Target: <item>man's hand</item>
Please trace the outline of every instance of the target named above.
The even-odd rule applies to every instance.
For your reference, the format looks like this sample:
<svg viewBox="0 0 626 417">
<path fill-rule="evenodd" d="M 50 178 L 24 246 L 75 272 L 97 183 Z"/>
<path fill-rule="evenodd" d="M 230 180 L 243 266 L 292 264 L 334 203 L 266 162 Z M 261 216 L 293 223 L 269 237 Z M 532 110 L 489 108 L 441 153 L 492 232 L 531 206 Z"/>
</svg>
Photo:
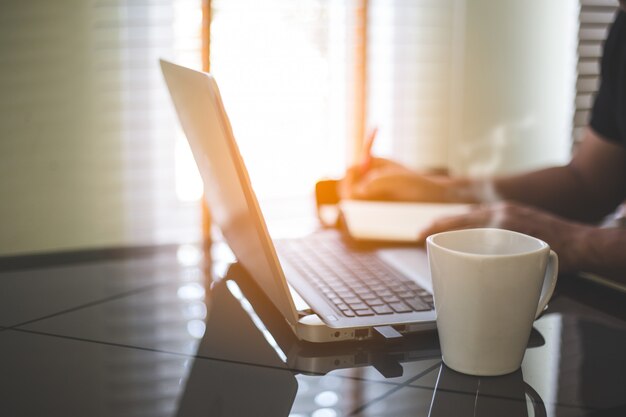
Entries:
<svg viewBox="0 0 626 417">
<path fill-rule="evenodd" d="M 438 179 L 421 175 L 398 163 L 382 158 L 373 158 L 370 168 L 366 172 L 362 172 L 362 167 L 358 165 L 349 168 L 340 185 L 340 196 L 344 199 L 355 199 L 405 201 L 440 202 L 448 200 L 448 185 L 444 179 Z"/>
<path fill-rule="evenodd" d="M 495 227 L 524 233 L 545 241 L 559 255 L 560 272 L 570 272 L 578 270 L 582 240 L 593 227 L 565 220 L 561 218 L 530 207 L 512 203 L 503 202 L 487 205 L 479 205 L 473 210 L 467 214 L 442 218 L 436 221 L 420 235 L 420 240 L 425 240 L 428 235 L 450 230 L 486 227 Z"/>
</svg>

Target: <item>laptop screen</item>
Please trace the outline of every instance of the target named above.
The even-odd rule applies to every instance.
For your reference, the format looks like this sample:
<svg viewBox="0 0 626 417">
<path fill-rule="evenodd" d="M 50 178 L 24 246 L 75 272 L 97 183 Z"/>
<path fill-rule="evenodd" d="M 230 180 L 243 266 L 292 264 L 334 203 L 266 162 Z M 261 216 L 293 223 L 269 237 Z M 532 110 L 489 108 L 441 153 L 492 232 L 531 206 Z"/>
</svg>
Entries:
<svg viewBox="0 0 626 417">
<path fill-rule="evenodd" d="M 287 319 L 294 325 L 297 321 L 297 314 L 289 290 L 252 188 L 223 106 L 217 85 L 211 75 L 183 67 L 161 60 L 161 67 L 183 129 L 185 133 L 203 181 L 205 197 L 214 222 L 218 226 L 238 260 Z"/>
</svg>

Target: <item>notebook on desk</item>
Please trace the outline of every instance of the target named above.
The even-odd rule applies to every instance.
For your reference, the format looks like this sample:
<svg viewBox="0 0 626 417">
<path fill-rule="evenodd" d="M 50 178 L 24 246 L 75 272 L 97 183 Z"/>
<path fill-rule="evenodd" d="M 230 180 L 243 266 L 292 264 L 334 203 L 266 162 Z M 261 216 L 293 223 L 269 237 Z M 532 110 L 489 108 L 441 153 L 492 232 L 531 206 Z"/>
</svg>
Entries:
<svg viewBox="0 0 626 417">
<path fill-rule="evenodd" d="M 283 315 L 298 338 L 313 342 L 326 342 L 401 337 L 402 333 L 414 332 L 435 328 L 435 312 L 431 294 L 400 267 L 380 257 L 376 253 L 354 250 L 339 239 L 338 233 L 320 233 L 300 239 L 276 242 L 271 239 L 236 142 L 214 78 L 209 74 L 161 61 L 161 67 L 181 124 L 187 138 L 204 184 L 205 198 L 214 222 L 240 263 Z M 295 300 L 304 300 L 297 309 Z"/>
<path fill-rule="evenodd" d="M 339 204 L 346 228 L 351 237 L 357 240 L 402 242 L 415 242 L 420 234 L 435 220 L 443 216 L 451 216 L 466 213 L 471 209 L 469 204 L 448 204 L 426 203 L 398 202 L 367 201 L 359 200 L 343 200 Z"/>
<path fill-rule="evenodd" d="M 339 192 L 340 180 L 325 178 L 317 181 L 315 189 L 317 212 L 320 222 L 327 227 L 340 227 L 352 239 L 358 242 L 415 243 L 420 235 L 436 220 L 442 217 L 464 214 L 471 210 L 472 205 L 468 204 L 383 201 L 342 199 Z"/>
</svg>

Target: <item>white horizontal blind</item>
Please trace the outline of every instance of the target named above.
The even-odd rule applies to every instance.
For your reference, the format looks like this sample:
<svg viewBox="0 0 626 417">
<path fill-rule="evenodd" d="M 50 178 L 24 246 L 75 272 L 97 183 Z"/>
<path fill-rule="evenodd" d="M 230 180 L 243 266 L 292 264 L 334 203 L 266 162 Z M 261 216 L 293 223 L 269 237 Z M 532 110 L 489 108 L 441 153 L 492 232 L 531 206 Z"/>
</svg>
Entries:
<svg viewBox="0 0 626 417">
<path fill-rule="evenodd" d="M 212 0 L 211 69 L 218 82 L 231 123 L 254 187 L 270 226 L 280 223 L 283 230 L 312 218 L 312 195 L 315 182 L 323 176 L 342 174 L 346 164 L 348 128 L 350 124 L 351 64 L 354 50 L 353 25 L 354 2 L 349 0 Z"/>
<path fill-rule="evenodd" d="M 368 13 L 367 84 L 368 111 L 366 124 L 380 128 L 375 150 L 378 154 L 391 157 L 415 168 L 441 168 L 446 166 L 447 160 L 448 122 L 451 108 L 452 68 L 454 64 L 454 43 L 459 29 L 456 25 L 459 2 L 454 0 L 370 0 Z"/>
<path fill-rule="evenodd" d="M 589 121 L 590 111 L 593 105 L 595 94 L 599 88 L 600 78 L 600 65 L 603 49 L 603 45 L 618 6 L 617 0 L 581 0 L 581 6 L 579 22 L 578 71 L 577 81 L 576 110 L 574 120 L 574 143 L 578 142 L 583 139 L 584 130 Z"/>
<path fill-rule="evenodd" d="M 165 56 L 196 67 L 200 67 L 200 35 L 201 15 L 200 0 L 95 0 L 31 1 L 5 0 L 0 7 L 0 163 L 0 254 L 7 254 L 112 245 L 128 245 L 196 239 L 199 235 L 198 203 L 181 201 L 176 191 L 177 168 L 175 155 L 185 148 L 175 145 L 179 131 L 158 66 L 158 57 Z"/>
</svg>

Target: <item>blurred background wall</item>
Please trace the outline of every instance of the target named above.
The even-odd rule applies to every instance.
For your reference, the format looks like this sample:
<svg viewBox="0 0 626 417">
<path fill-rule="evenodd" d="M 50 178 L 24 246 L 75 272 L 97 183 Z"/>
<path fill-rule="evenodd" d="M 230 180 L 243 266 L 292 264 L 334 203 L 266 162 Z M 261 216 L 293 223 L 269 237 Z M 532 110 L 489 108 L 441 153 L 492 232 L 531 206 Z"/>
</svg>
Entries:
<svg viewBox="0 0 626 417">
<path fill-rule="evenodd" d="M 177 141 L 182 141 L 163 86 L 157 62 L 158 56 L 168 56 L 197 67 L 200 61 L 200 32 L 201 16 L 199 0 L 129 1 L 35 0 L 7 0 L 0 3 L 0 220 L 0 254 L 16 253 L 190 239 L 197 236 L 197 204 L 179 199 L 176 190 L 176 165 Z"/>
</svg>

